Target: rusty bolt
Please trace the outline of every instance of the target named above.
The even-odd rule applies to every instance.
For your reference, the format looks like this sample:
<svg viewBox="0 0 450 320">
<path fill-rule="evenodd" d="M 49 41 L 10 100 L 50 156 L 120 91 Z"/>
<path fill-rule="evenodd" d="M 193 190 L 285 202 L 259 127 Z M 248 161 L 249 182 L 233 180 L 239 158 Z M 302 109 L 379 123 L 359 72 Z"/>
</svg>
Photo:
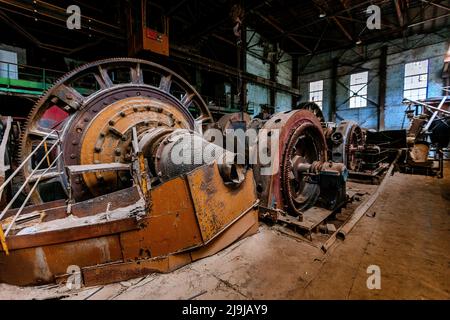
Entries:
<svg viewBox="0 0 450 320">
<path fill-rule="evenodd" d="M 95 152 L 101 152 L 102 150 L 102 148 L 100 147 L 95 147 Z"/>
<path fill-rule="evenodd" d="M 78 141 L 74 140 L 72 141 L 72 145 L 78 145 Z"/>
<path fill-rule="evenodd" d="M 122 149 L 119 148 L 115 149 L 115 154 L 118 156 L 122 155 L 121 154 L 121 150 Z"/>
<path fill-rule="evenodd" d="M 84 120 L 83 118 L 84 122 L 89 122 L 89 118 L 84 118 Z"/>
<path fill-rule="evenodd" d="M 149 106 L 147 106 L 145 107 L 146 111 L 150 111 L 151 109 L 151 107 Z"/>
<path fill-rule="evenodd" d="M 76 155 L 75 154 L 71 154 L 70 157 L 71 159 L 75 159 L 76 157 Z"/>
<path fill-rule="evenodd" d="M 126 115 L 125 112 L 121 111 L 123 112 L 120 112 L 120 116 L 123 117 L 127 116 Z"/>
<path fill-rule="evenodd" d="M 133 111 L 136 112 L 138 112 L 138 108 L 137 107 L 133 107 Z"/>
<path fill-rule="evenodd" d="M 110 120 L 109 123 L 109 125 L 114 126 L 115 122 L 112 120 Z"/>
<path fill-rule="evenodd" d="M 100 137 L 103 137 L 101 138 L 105 137 L 105 133 L 103 132 L 101 132 L 100 135 Z"/>
</svg>

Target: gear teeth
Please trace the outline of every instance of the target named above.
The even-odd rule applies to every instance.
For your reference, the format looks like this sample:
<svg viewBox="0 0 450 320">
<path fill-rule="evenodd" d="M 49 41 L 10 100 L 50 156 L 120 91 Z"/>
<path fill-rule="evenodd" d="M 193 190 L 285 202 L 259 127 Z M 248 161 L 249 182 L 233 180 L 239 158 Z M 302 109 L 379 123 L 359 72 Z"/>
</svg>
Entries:
<svg viewBox="0 0 450 320">
<path fill-rule="evenodd" d="M 206 119 L 212 119 L 212 116 L 206 104 L 198 92 L 183 78 L 171 70 L 160 65 L 146 60 L 141 59 L 117 57 L 113 58 L 99 60 L 82 65 L 65 74 L 54 82 L 53 85 L 44 91 L 32 108 L 23 124 L 23 130 L 20 137 L 17 149 L 17 152 L 15 156 L 19 165 L 28 155 L 27 153 L 28 131 L 38 113 L 48 100 L 52 97 L 52 93 L 57 87 L 71 79 L 79 73 L 94 67 L 116 63 L 121 63 L 140 64 L 154 67 L 158 69 L 173 75 L 180 81 L 183 83 L 193 92 L 197 99 L 203 112 L 207 114 Z M 17 175 L 18 179 L 25 181 L 26 174 L 24 170 L 23 170 Z"/>
</svg>

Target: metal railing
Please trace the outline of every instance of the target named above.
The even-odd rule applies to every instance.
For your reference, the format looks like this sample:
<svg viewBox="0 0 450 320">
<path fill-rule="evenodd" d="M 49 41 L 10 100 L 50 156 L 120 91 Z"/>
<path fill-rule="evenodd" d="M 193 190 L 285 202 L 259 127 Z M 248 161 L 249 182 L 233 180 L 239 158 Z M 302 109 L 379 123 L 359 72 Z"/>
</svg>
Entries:
<svg viewBox="0 0 450 320">
<path fill-rule="evenodd" d="M 6 242 L 6 238 L 20 215 L 37 187 L 42 177 L 45 176 L 48 171 L 53 168 L 62 154 L 60 151 L 52 161 L 49 160 L 52 152 L 56 147 L 60 145 L 60 139 L 54 140 L 53 145 L 49 148 L 47 148 L 47 144 L 48 138 L 57 135 L 57 131 L 53 130 L 46 135 L 43 139 L 15 170 L 4 182 L 0 187 L 0 193 L 4 190 L 13 179 L 32 158 L 43 145 L 45 148 L 45 153 L 29 175 L 5 207 L 0 214 L 0 239 L 2 247 L 6 254 L 9 255 L 9 253 Z M 15 214 L 4 233 L 3 228 L 1 221 L 7 212 L 33 178 L 34 182 L 25 199 Z M 38 175 L 35 175 L 45 161 L 48 161 L 48 167 Z"/>
<path fill-rule="evenodd" d="M 49 87 L 50 87 L 53 82 L 64 74 L 64 72 L 46 68 L 43 68 L 26 65 L 15 63 L 0 61 L 0 91 L 35 94 L 40 94 Z"/>
</svg>

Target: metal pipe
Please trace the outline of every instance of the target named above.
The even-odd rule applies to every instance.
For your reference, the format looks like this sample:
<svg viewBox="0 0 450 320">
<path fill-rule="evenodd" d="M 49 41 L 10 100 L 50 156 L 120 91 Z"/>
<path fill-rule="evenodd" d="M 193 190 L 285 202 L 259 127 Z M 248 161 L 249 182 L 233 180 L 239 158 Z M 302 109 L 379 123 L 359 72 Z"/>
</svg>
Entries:
<svg viewBox="0 0 450 320">
<path fill-rule="evenodd" d="M 408 99 L 404 99 L 404 101 L 408 101 L 412 103 L 421 105 L 432 110 L 433 110 L 448 114 L 450 115 L 450 111 L 442 110 L 435 107 L 433 107 L 427 104 L 417 101 Z"/>
<path fill-rule="evenodd" d="M 427 125 L 425 127 L 422 131 L 423 133 L 427 132 L 438 113 L 438 110 L 436 110 L 428 121 Z M 437 109 L 441 110 L 448 96 L 444 96 L 437 108 Z"/>
</svg>

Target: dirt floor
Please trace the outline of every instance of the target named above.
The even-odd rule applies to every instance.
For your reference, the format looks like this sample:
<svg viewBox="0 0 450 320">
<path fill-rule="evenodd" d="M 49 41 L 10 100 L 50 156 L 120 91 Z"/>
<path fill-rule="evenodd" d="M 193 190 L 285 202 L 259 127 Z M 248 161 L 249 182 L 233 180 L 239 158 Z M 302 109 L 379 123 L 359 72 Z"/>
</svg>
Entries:
<svg viewBox="0 0 450 320">
<path fill-rule="evenodd" d="M 318 239 L 311 243 L 262 224 L 258 233 L 233 245 L 216 255 L 196 262 L 169 274 L 152 274 L 145 277 L 115 284 L 72 291 L 62 286 L 48 286 L 37 288 L 22 288 L 0 284 L 0 299 L 218 299 L 450 299 L 450 172 L 447 166 L 446 178 L 442 179 L 397 173 L 391 177 L 385 190 L 344 241 L 338 240 L 326 254 L 321 251 Z M 368 290 L 366 283 L 368 277 L 367 268 L 371 265 L 379 266 L 381 273 L 381 289 Z"/>
</svg>

